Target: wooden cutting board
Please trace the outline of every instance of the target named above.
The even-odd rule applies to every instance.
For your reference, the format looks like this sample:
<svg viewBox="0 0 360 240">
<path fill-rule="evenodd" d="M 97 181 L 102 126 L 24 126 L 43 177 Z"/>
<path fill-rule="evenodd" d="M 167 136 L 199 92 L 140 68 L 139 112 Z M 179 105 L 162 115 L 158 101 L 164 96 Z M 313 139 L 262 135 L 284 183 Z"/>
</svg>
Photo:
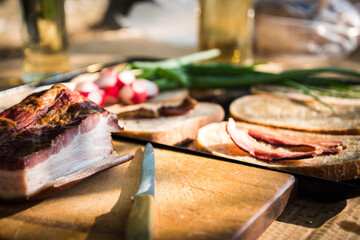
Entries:
<svg viewBox="0 0 360 240">
<path fill-rule="evenodd" d="M 294 188 L 295 179 L 291 175 L 248 167 L 239 164 L 226 162 L 159 149 L 155 149 L 156 175 L 154 234 L 154 239 L 255 239 L 278 217 L 285 207 Z M 123 142 L 114 142 L 118 153 L 135 153 L 135 158 L 131 161 L 106 171 L 99 173 L 52 197 L 44 200 L 24 203 L 0 203 L 0 239 L 123 239 L 126 222 L 132 204 L 130 198 L 136 191 L 139 183 L 139 174 L 143 145 Z"/>
</svg>

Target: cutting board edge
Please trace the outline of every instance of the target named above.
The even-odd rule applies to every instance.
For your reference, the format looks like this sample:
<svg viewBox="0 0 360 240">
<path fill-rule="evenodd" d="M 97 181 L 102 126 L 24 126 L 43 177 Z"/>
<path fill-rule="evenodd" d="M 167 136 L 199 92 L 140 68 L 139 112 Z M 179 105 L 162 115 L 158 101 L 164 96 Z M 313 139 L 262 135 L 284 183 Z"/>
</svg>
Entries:
<svg viewBox="0 0 360 240">
<path fill-rule="evenodd" d="M 241 240 L 257 239 L 266 229 L 270 224 L 278 218 L 284 210 L 290 200 L 294 198 L 296 194 L 297 190 L 297 181 L 295 177 L 289 174 L 290 177 L 281 189 L 271 198 L 269 200 L 243 227 L 236 232 L 232 239 Z M 280 206 L 277 208 L 273 206 Z"/>
</svg>

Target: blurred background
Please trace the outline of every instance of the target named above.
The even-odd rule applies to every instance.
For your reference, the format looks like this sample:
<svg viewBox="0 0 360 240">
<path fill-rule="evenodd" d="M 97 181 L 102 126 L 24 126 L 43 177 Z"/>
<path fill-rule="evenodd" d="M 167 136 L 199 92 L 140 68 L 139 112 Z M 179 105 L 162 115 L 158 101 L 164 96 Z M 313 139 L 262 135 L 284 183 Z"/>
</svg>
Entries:
<svg viewBox="0 0 360 240">
<path fill-rule="evenodd" d="M 176 56 L 195 51 L 196 28 L 194 11 L 195 1 L 191 0 L 174 1 L 126 0 L 65 0 L 66 26 L 69 44 L 70 64 L 72 68 L 77 68 L 91 63 L 111 61 L 122 56 L 153 56 L 156 52 L 158 57 Z M 21 23 L 19 1 L 9 0 L 0 0 L 0 79 L 14 77 L 14 72 L 21 68 L 22 44 Z"/>
<path fill-rule="evenodd" d="M 180 46 L 194 46 L 196 31 L 194 10 L 195 4 L 195 0 L 169 1 L 133 0 L 65 0 L 66 27 L 70 44 L 97 38 L 111 41 L 116 39 L 129 38 L 138 39 L 146 37 L 155 41 L 166 42 Z M 0 49 L 2 58 L 9 58 L 21 54 L 22 39 L 21 38 L 21 24 L 18 1 L 10 0 L 0 0 Z M 171 26 L 171 30 L 167 32 L 166 28 Z"/>
<path fill-rule="evenodd" d="M 66 27 L 68 35 L 70 56 L 75 56 L 70 59 L 72 68 L 86 65 L 93 56 L 92 62 L 99 62 L 108 61 L 121 56 L 144 56 L 169 57 L 181 55 L 195 51 L 197 47 L 197 0 L 65 0 Z M 309 56 L 317 61 L 328 60 L 342 60 L 356 55 L 359 43 L 360 23 L 360 1 L 332 0 L 302 1 L 290 0 L 254 0 L 255 17 L 254 50 L 257 59 L 296 56 L 297 61 L 306 62 Z M 0 0 L 0 78 L 14 77 L 14 71 L 21 66 L 22 47 L 21 30 L 21 24 L 18 1 L 10 0 Z"/>
</svg>

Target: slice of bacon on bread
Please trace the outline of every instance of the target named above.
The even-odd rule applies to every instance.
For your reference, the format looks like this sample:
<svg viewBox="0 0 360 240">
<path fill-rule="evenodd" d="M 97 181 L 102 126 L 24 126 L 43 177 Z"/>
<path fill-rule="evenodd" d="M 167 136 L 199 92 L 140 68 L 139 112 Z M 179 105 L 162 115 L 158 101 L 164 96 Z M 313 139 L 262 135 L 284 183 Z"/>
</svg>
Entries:
<svg viewBox="0 0 360 240">
<path fill-rule="evenodd" d="M 140 104 L 126 106 L 118 105 L 109 106 L 106 109 L 113 113 L 117 114 L 119 119 L 119 123 L 124 129 L 117 134 L 170 145 L 180 144 L 189 140 L 195 140 L 199 128 L 213 122 L 218 122 L 224 120 L 224 110 L 219 104 L 206 102 L 198 102 L 184 93 L 184 90 L 175 90 L 177 91 L 163 92 L 151 101 Z"/>
<path fill-rule="evenodd" d="M 246 151 L 238 147 L 233 141 L 230 136 L 226 131 L 226 126 L 227 122 L 220 122 L 210 124 L 201 128 L 198 133 L 195 143 L 199 150 L 208 152 L 216 155 L 236 160 L 274 168 L 288 170 L 318 177 L 339 181 L 346 181 L 360 177 L 360 136 L 342 135 L 333 135 L 305 132 L 276 128 L 241 122 L 236 122 L 236 128 L 247 132 L 250 130 L 264 132 L 276 135 L 280 134 L 294 138 L 324 139 L 325 144 L 331 141 L 340 141 L 342 150 L 337 153 L 326 153 L 313 156 L 308 156 L 301 158 L 290 158 L 279 160 L 273 160 L 271 161 L 258 158 L 253 156 Z M 276 147 L 282 151 L 299 151 L 302 149 L 296 148 L 292 149 L 282 145 L 270 147 Z M 268 144 L 261 141 L 257 143 L 268 146 Z M 304 151 L 310 151 L 305 149 Z"/>
</svg>

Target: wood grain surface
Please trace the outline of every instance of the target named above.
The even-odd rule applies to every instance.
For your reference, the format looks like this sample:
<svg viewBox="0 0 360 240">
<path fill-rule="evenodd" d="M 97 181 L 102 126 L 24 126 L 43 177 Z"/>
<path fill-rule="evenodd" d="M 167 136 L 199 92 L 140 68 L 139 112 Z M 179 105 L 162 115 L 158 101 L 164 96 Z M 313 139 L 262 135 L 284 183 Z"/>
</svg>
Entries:
<svg viewBox="0 0 360 240">
<path fill-rule="evenodd" d="M 156 176 L 154 231 L 154 239 L 230 239 L 234 238 L 247 239 L 255 239 L 275 220 L 285 207 L 295 183 L 294 178 L 290 175 L 243 166 L 239 164 L 218 161 L 155 148 Z M 126 222 L 132 205 L 130 198 L 136 192 L 139 182 L 139 173 L 143 146 L 124 142 L 114 142 L 118 153 L 135 153 L 135 158 L 131 161 L 106 171 L 99 173 L 48 199 L 24 203 L 0 203 L 0 239 L 124 239 Z"/>
<path fill-rule="evenodd" d="M 305 239 L 309 240 L 322 239 L 337 239 L 341 240 L 348 239 L 360 239 L 360 197 L 334 202 L 318 202 L 307 199 L 294 199 L 287 207 L 283 213 L 259 238 L 259 240 L 274 240 Z"/>
</svg>

